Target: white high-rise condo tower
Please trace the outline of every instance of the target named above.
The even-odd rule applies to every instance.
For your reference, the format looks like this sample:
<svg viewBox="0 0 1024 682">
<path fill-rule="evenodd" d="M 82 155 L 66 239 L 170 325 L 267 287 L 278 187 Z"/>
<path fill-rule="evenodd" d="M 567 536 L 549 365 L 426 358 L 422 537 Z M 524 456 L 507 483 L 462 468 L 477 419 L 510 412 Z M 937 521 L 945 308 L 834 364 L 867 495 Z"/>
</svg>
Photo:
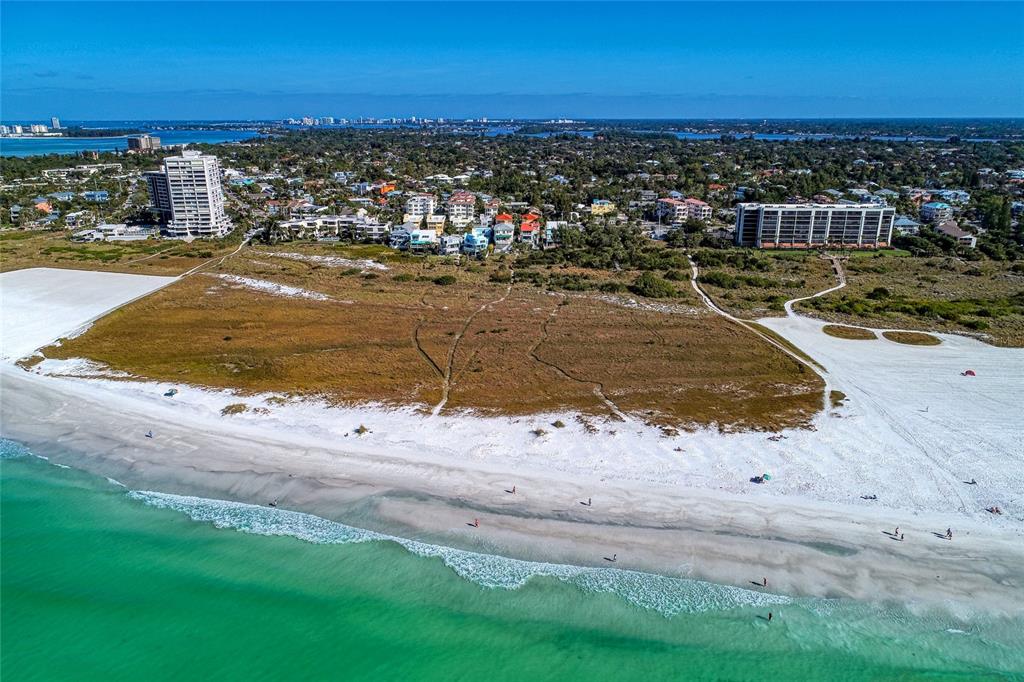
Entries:
<svg viewBox="0 0 1024 682">
<path fill-rule="evenodd" d="M 216 156 L 202 154 L 197 151 L 186 150 L 179 156 L 164 159 L 164 172 L 166 184 L 147 178 L 155 208 L 169 212 L 168 233 L 176 237 L 220 237 L 230 232 L 232 226 L 225 212 L 220 167 Z"/>
</svg>

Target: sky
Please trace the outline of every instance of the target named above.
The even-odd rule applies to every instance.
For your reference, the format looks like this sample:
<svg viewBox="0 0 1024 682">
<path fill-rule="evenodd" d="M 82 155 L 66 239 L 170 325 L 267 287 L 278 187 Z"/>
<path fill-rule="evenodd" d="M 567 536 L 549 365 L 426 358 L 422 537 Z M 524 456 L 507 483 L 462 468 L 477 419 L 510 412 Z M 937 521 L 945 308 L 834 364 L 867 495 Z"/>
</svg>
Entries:
<svg viewBox="0 0 1024 682">
<path fill-rule="evenodd" d="M 946 117 L 1024 117 L 1024 3 L 948 2 L 822 2 L 622 3 L 618 2 L 292 3 L 258 2 L 0 2 L 0 118 L 6 121 L 174 119 L 255 119 L 330 115 L 341 117 L 693 118 Z"/>
</svg>

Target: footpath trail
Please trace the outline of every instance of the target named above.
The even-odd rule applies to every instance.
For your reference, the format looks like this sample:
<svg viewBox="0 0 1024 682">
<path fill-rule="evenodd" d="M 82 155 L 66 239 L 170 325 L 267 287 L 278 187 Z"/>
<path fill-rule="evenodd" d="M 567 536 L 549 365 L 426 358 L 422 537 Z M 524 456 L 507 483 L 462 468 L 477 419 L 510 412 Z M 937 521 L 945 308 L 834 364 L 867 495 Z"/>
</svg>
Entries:
<svg viewBox="0 0 1024 682">
<path fill-rule="evenodd" d="M 245 238 L 238 246 L 235 250 L 230 253 L 223 256 L 211 258 L 181 274 L 178 279 L 182 279 L 190 275 L 195 274 L 215 261 L 217 266 L 221 264 L 227 259 L 237 254 L 248 244 L 250 238 Z"/>
<path fill-rule="evenodd" d="M 808 296 L 795 298 L 785 302 L 784 307 L 788 317 L 792 317 L 797 316 L 793 308 L 794 304 L 806 300 L 813 299 L 844 288 L 847 283 L 845 273 L 842 268 L 841 261 L 836 256 L 828 256 L 838 281 L 838 285 L 818 292 Z"/>
<path fill-rule="evenodd" d="M 718 306 L 707 293 L 702 290 L 698 282 L 699 270 L 692 258 L 688 255 L 687 257 L 691 267 L 691 285 L 706 307 L 713 312 L 746 329 L 786 354 L 802 365 L 807 367 L 820 376 L 827 383 L 826 370 L 819 365 L 811 362 L 762 331 L 755 325 L 745 320 L 735 317 Z M 847 284 L 839 267 L 840 284 L 807 297 L 794 299 L 786 302 L 785 307 L 788 316 L 797 316 L 791 305 L 801 300 L 817 297 L 842 288 Z M 833 260 L 834 265 L 838 268 L 837 261 Z"/>
<path fill-rule="evenodd" d="M 538 353 L 539 348 L 549 339 L 549 326 L 555 319 L 566 298 L 565 294 L 559 294 L 559 303 L 555 305 L 542 325 L 541 330 L 541 335 L 529 350 L 530 357 L 537 362 L 550 368 L 567 380 L 586 385 L 590 385 L 594 394 L 609 410 L 618 420 L 625 422 L 631 421 L 628 415 L 619 408 L 605 393 L 604 384 L 601 382 L 576 376 L 562 367 L 541 357 Z"/>
<path fill-rule="evenodd" d="M 510 294 L 512 289 L 512 281 L 506 287 L 505 292 L 500 298 L 484 303 L 468 316 L 453 339 L 448 351 L 442 378 L 442 393 L 441 398 L 431 411 L 431 416 L 437 416 L 441 411 L 449 399 L 454 359 L 459 343 L 473 321 L 479 314 L 492 306 L 504 302 Z"/>
</svg>

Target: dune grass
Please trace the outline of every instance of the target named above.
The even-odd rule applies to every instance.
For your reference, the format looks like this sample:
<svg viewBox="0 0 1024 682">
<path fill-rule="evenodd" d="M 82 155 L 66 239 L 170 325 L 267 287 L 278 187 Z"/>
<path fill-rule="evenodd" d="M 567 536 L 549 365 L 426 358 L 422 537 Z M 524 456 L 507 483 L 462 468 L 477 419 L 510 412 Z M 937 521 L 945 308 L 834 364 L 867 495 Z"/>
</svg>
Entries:
<svg viewBox="0 0 1024 682">
<path fill-rule="evenodd" d="M 278 296 L 239 287 L 215 276 L 196 274 L 98 320 L 85 334 L 44 351 L 51 358 L 85 357 L 144 378 L 256 392 L 314 396 L 345 404 L 369 402 L 430 408 L 440 400 L 445 374 L 451 376 L 447 410 L 470 410 L 484 414 L 522 415 L 565 410 L 593 416 L 611 416 L 603 395 L 620 410 L 649 423 L 684 428 L 698 427 L 778 429 L 806 425 L 821 406 L 823 383 L 815 373 L 746 330 L 706 311 L 683 314 L 625 307 L 596 294 L 552 294 L 529 284 L 506 285 L 487 280 L 495 265 L 459 267 L 421 260 L 390 262 L 387 276 L 371 279 L 343 276 L 342 270 L 274 257 L 271 253 L 258 250 L 225 262 L 220 271 L 324 293 L 330 300 Z M 431 279 L 448 274 L 456 275 L 456 283 L 439 288 Z"/>
<path fill-rule="evenodd" d="M 850 340 L 874 340 L 878 338 L 876 334 L 871 330 L 841 325 L 830 325 L 823 326 L 822 331 L 826 334 L 838 338 Z"/>
<path fill-rule="evenodd" d="M 920 332 L 896 331 L 888 331 L 882 332 L 882 336 L 888 340 L 898 343 L 910 345 L 929 346 L 941 345 L 941 339 L 933 335 Z"/>
</svg>

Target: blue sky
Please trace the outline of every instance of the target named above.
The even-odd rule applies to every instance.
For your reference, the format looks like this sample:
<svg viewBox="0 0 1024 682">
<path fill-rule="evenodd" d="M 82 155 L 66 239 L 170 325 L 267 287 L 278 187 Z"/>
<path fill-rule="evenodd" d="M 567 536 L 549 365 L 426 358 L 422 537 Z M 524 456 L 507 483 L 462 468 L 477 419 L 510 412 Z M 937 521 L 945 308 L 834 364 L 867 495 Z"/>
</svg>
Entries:
<svg viewBox="0 0 1024 682">
<path fill-rule="evenodd" d="M 1024 104 L 1024 3 L 883 2 L 569 3 L 317 3 L 9 2 L 0 3 L 0 115 L 5 120 L 45 119 L 253 118 L 317 115 L 354 116 L 629 117 L 788 117 L 1023 116 Z"/>
</svg>

